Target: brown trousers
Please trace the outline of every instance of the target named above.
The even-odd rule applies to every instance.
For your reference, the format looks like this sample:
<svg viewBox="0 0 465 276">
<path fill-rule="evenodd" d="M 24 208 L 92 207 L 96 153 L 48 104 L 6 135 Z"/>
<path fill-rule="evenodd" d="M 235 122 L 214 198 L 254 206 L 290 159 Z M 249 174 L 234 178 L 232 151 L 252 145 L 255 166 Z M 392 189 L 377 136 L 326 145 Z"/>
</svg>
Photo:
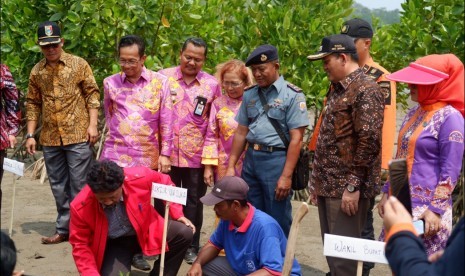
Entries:
<svg viewBox="0 0 465 276">
<path fill-rule="evenodd" d="M 350 237 L 359 238 L 361 237 L 361 233 L 364 226 L 369 206 L 369 199 L 364 198 L 360 198 L 358 205 L 358 212 L 354 216 L 349 216 L 341 211 L 341 199 L 337 198 L 318 197 L 318 208 L 321 232 L 323 240 L 325 233 Z M 326 257 L 329 268 L 332 276 L 355 276 L 357 269 L 357 261 L 346 259 L 331 257 Z"/>
</svg>

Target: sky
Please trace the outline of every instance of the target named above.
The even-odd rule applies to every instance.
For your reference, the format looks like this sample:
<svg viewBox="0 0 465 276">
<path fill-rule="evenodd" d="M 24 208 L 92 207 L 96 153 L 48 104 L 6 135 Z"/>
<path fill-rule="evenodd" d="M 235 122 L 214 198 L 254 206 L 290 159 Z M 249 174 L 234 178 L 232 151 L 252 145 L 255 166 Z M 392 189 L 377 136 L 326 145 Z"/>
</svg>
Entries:
<svg viewBox="0 0 465 276">
<path fill-rule="evenodd" d="M 386 8 L 386 10 L 392 10 L 396 9 L 401 10 L 401 3 L 405 3 L 405 0 L 355 0 L 355 2 L 359 3 L 366 7 L 371 9 L 380 8 Z"/>
</svg>

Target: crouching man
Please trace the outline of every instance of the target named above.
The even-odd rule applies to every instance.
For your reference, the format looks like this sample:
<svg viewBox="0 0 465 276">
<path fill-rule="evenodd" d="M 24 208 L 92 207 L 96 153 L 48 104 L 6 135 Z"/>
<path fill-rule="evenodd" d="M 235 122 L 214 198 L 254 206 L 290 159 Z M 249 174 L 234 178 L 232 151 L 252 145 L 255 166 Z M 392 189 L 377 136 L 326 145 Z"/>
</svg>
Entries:
<svg viewBox="0 0 465 276">
<path fill-rule="evenodd" d="M 130 269 L 133 254 L 141 251 L 148 256 L 154 256 L 161 253 L 164 219 L 156 211 L 151 204 L 151 196 L 152 182 L 174 186 L 169 176 L 143 167 L 122 168 L 112 161 L 95 161 L 87 175 L 87 184 L 71 203 L 70 236 L 69 240 L 73 248 L 72 252 L 77 268 L 81 275 L 125 275 Z M 164 275 L 176 276 L 186 251 L 191 243 L 195 228 L 191 222 L 184 217 L 181 205 L 172 203 L 170 207 L 170 215 L 173 220 L 168 221 L 167 242 L 167 251 L 165 256 Z M 156 260 L 150 275 L 159 275 L 160 260 Z"/>
<path fill-rule="evenodd" d="M 201 250 L 188 273 L 188 276 L 213 275 L 281 275 L 284 261 L 287 240 L 283 231 L 275 219 L 254 207 L 246 201 L 247 194 L 249 187 L 243 179 L 235 176 L 225 176 L 214 186 L 211 193 L 201 198 L 200 201 L 205 205 L 210 206 L 214 205 L 214 211 L 221 220 L 217 228 Z M 301 275 L 300 265 L 294 260 L 291 275 Z M 225 249 L 226 256 L 217 256 L 222 249 Z"/>
</svg>

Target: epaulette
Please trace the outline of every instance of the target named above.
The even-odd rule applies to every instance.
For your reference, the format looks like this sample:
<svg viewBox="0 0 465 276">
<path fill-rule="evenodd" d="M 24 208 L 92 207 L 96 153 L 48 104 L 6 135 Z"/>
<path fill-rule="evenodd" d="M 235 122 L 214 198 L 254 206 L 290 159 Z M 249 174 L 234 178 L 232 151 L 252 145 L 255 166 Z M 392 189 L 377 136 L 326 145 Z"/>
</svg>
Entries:
<svg viewBox="0 0 465 276">
<path fill-rule="evenodd" d="M 391 85 L 390 81 L 381 81 L 377 83 L 380 86 L 381 90 L 383 93 L 385 101 L 385 105 L 391 105 Z"/>
<path fill-rule="evenodd" d="M 301 88 L 291 83 L 287 82 L 287 86 L 294 91 L 298 93 L 302 93 L 304 91 Z"/>
<path fill-rule="evenodd" d="M 383 74 L 383 71 L 377 68 L 368 66 L 369 65 L 364 65 L 362 69 L 366 75 L 375 81 L 379 79 Z"/>
<path fill-rule="evenodd" d="M 251 89 L 259 85 L 256 84 L 254 85 L 252 85 L 245 88 L 244 91 L 250 90 Z"/>
</svg>

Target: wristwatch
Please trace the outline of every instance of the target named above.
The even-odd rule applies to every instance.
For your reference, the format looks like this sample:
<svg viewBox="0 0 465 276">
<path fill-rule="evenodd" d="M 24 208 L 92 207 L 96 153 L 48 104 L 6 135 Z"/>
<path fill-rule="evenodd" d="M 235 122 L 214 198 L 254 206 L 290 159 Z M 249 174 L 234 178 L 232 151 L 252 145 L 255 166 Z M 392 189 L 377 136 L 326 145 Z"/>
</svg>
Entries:
<svg viewBox="0 0 465 276">
<path fill-rule="evenodd" d="M 34 135 L 30 133 L 27 133 L 26 138 L 26 139 L 33 138 L 34 138 Z"/>
<path fill-rule="evenodd" d="M 352 193 L 358 190 L 358 188 L 350 184 L 348 184 L 347 183 L 346 188 L 350 193 Z"/>
</svg>

